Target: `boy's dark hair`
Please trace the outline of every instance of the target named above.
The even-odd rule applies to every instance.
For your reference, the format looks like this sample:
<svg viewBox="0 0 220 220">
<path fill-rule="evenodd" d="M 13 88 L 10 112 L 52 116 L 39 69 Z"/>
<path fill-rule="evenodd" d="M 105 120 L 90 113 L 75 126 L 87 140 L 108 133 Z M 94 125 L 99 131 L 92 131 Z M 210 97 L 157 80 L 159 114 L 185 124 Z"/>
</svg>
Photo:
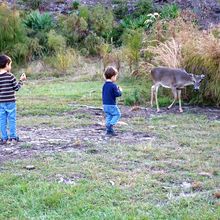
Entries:
<svg viewBox="0 0 220 220">
<path fill-rule="evenodd" d="M 106 80 L 107 79 L 111 79 L 113 75 L 114 76 L 118 74 L 118 71 L 116 70 L 117 69 L 111 66 L 110 66 L 108 67 L 107 67 L 104 74 Z"/>
<path fill-rule="evenodd" d="M 0 55 L 0 69 L 1 69 L 5 68 L 7 64 L 10 64 L 11 60 L 12 62 L 11 58 L 6 55 Z"/>
</svg>

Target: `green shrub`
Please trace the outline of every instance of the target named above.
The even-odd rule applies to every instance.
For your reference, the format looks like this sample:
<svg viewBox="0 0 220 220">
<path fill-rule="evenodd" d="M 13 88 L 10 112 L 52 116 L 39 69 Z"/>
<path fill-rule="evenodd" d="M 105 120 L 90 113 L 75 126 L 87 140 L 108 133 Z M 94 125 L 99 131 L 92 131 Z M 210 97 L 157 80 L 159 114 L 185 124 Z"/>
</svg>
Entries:
<svg viewBox="0 0 220 220">
<path fill-rule="evenodd" d="M 101 43 L 102 45 L 103 40 L 102 38 L 96 35 L 96 33 L 92 33 L 88 35 L 85 39 L 84 43 L 84 47 L 88 50 L 90 55 L 97 55 L 99 54 L 99 50 Z"/>
<path fill-rule="evenodd" d="M 29 38 L 28 40 L 28 44 L 29 50 L 27 60 L 28 58 L 28 62 L 29 61 L 33 60 L 38 59 L 43 56 L 43 48 L 39 43 L 39 39 L 37 38 Z"/>
<path fill-rule="evenodd" d="M 27 43 L 28 39 L 20 18 L 19 12 L 14 10 L 14 11 L 10 10 L 5 4 L 0 4 L 0 49 L 1 53 L 5 53 L 12 57 L 15 63 L 19 63 L 25 60 L 29 52 Z"/>
<path fill-rule="evenodd" d="M 75 50 L 71 48 L 72 49 L 66 49 L 68 48 L 61 50 L 57 52 L 56 53 L 55 55 L 47 59 L 47 61 L 51 66 L 59 71 L 57 74 L 57 76 L 61 76 L 63 75 L 77 62 L 78 58 L 77 54 Z"/>
<path fill-rule="evenodd" d="M 201 86 L 199 95 L 195 93 L 190 89 L 187 90 L 192 98 L 191 102 L 199 104 L 213 104 L 220 107 L 220 64 L 219 66 L 220 61 L 219 59 L 220 55 L 220 51 L 219 42 L 209 38 L 204 38 L 202 48 L 199 49 L 201 41 L 194 45 L 192 44 L 187 46 L 184 51 L 184 63 L 187 70 L 193 73 L 202 74 L 206 75 L 205 79 Z"/>
<path fill-rule="evenodd" d="M 145 26 L 145 22 L 147 18 L 147 16 L 145 15 L 140 15 L 140 16 L 136 18 L 130 17 L 132 16 L 127 16 L 126 18 L 121 21 L 121 24 L 124 29 L 137 29 Z"/>
<path fill-rule="evenodd" d="M 157 13 L 151 13 L 146 16 L 146 20 L 144 21 L 144 25 L 145 29 L 148 29 L 152 27 L 158 19 L 159 18 L 159 14 Z"/>
<path fill-rule="evenodd" d="M 135 6 L 135 10 L 133 14 L 134 17 L 138 17 L 142 15 L 146 15 L 153 12 L 153 1 L 151 0 L 140 0 L 136 2 Z"/>
<path fill-rule="evenodd" d="M 87 6 L 80 6 L 79 9 L 79 16 L 83 18 L 87 23 L 89 19 L 89 10 Z"/>
<path fill-rule="evenodd" d="M 79 16 L 75 13 L 73 13 L 73 14 L 65 16 L 60 16 L 59 21 L 59 25 L 64 35 L 67 39 L 67 43 L 69 46 L 78 47 L 79 45 L 79 43 L 83 42 L 86 37 L 88 34 L 88 25 L 85 19 L 84 18 Z"/>
<path fill-rule="evenodd" d="M 126 56 L 129 64 L 130 70 L 131 72 L 132 70 L 132 65 L 134 64 L 136 69 L 138 69 L 138 67 L 140 56 L 140 50 L 142 46 L 143 35 L 143 31 L 142 29 L 139 29 L 135 30 L 126 30 L 126 31 L 123 35 L 123 44 L 125 49 L 124 50 L 125 58 Z"/>
<path fill-rule="evenodd" d="M 160 13 L 161 19 L 165 19 L 169 20 L 177 18 L 180 14 L 180 9 L 177 4 L 166 4 L 165 7 L 164 5 L 160 11 Z"/>
<path fill-rule="evenodd" d="M 73 1 L 72 3 L 72 7 L 74 10 L 78 10 L 80 5 L 81 4 L 77 1 Z"/>
<path fill-rule="evenodd" d="M 110 10 L 105 9 L 105 7 L 99 4 L 99 5 L 93 8 L 92 8 L 90 16 L 90 24 L 91 28 L 97 35 L 105 38 L 106 40 L 109 37 L 112 31 L 113 27 L 113 21 L 114 19 L 112 11 Z"/>
<path fill-rule="evenodd" d="M 130 106 L 135 105 L 146 104 L 146 102 L 148 102 L 150 98 L 150 90 L 149 92 L 150 85 L 147 85 L 151 83 L 152 82 L 147 81 L 143 78 L 144 79 L 138 79 L 131 77 L 128 78 L 130 79 L 126 79 L 125 77 L 124 82 L 128 81 L 127 80 L 131 83 L 132 81 L 134 86 L 128 91 L 125 90 L 123 93 L 124 104 Z"/>
<path fill-rule="evenodd" d="M 38 10 L 30 13 L 23 21 L 26 27 L 33 30 L 35 33 L 39 31 L 42 31 L 47 32 L 51 30 L 54 26 L 54 24 L 52 16 L 48 13 L 43 13 L 41 14 Z"/>
<path fill-rule="evenodd" d="M 38 11 L 34 11 L 32 12 L 24 18 L 23 22 L 27 30 L 28 36 L 31 38 L 36 38 L 39 40 L 38 42 L 41 47 L 42 47 L 42 51 L 47 54 L 49 51 L 48 45 L 47 34 L 54 26 L 54 22 L 52 16 L 48 13 L 42 13 L 42 14 Z"/>
<path fill-rule="evenodd" d="M 52 30 L 47 34 L 48 40 L 48 44 L 49 48 L 51 48 L 54 52 L 58 52 L 66 48 L 66 42 L 65 38 L 61 35 L 57 34 L 54 30 Z"/>
<path fill-rule="evenodd" d="M 124 30 L 123 26 L 121 24 L 115 23 L 113 26 L 112 32 L 111 33 L 109 37 L 112 41 L 116 47 L 120 47 L 122 44 L 122 37 Z"/>
<path fill-rule="evenodd" d="M 126 0 L 119 0 L 117 1 L 116 1 L 111 2 L 115 5 L 113 9 L 113 13 L 116 19 L 122 19 L 128 15 L 129 13 L 128 9 L 127 2 Z"/>
</svg>

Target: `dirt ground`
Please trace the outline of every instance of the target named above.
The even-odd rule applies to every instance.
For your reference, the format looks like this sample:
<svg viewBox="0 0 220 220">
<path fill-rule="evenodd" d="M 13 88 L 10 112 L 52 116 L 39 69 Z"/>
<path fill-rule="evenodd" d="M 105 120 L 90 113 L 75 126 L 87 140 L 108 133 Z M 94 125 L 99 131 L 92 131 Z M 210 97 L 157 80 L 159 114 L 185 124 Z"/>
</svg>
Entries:
<svg viewBox="0 0 220 220">
<path fill-rule="evenodd" d="M 77 128 L 62 129 L 57 127 L 51 127 L 43 126 L 39 127 L 33 126 L 32 128 L 28 127 L 18 127 L 18 131 L 21 141 L 16 144 L 12 144 L 0 145 L 0 164 L 9 160 L 29 158 L 35 155 L 47 153 L 81 151 L 88 151 L 92 154 L 99 152 L 94 146 L 101 145 L 108 145 L 111 140 L 111 144 L 117 143 L 118 144 L 129 144 L 148 143 L 153 138 L 153 134 L 139 131 L 132 129 L 123 129 L 123 127 L 129 128 L 129 122 L 134 117 L 139 117 L 145 119 L 153 116 L 171 114 L 184 114 L 191 113 L 197 115 L 205 115 L 210 120 L 220 120 L 220 109 L 207 107 L 184 107 L 184 113 L 178 113 L 178 107 L 174 107 L 171 111 L 161 107 L 161 113 L 156 113 L 155 109 L 140 107 L 130 107 L 120 106 L 122 117 L 116 128 L 118 135 L 117 137 L 109 137 L 105 136 L 104 117 L 102 110 L 98 108 L 88 108 L 83 106 L 72 112 L 66 113 L 73 115 L 76 113 L 81 113 L 83 114 L 88 113 L 93 116 L 94 124 L 87 126 L 80 126 Z M 50 120 L 53 120 L 52 116 Z"/>
</svg>

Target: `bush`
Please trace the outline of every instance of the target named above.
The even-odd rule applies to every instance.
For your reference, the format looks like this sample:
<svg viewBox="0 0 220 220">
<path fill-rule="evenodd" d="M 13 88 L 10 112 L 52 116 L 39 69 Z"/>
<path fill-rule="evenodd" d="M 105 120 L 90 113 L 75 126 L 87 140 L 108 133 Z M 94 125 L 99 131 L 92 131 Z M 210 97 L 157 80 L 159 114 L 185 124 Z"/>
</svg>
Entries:
<svg viewBox="0 0 220 220">
<path fill-rule="evenodd" d="M 35 33 L 39 31 L 42 31 L 47 32 L 51 30 L 54 26 L 53 20 L 52 16 L 48 13 L 42 13 L 42 14 L 38 11 L 33 11 L 23 20 L 25 21 L 23 21 L 26 27 L 33 30 Z"/>
<path fill-rule="evenodd" d="M 135 105 L 146 104 L 146 103 L 150 98 L 150 90 L 149 92 L 150 85 L 148 84 L 152 83 L 150 81 L 146 82 L 146 80 L 140 79 L 142 80 L 138 80 L 134 78 L 129 77 L 128 81 L 132 82 L 133 86 L 132 90 L 127 91 L 125 90 L 123 94 L 124 104 L 130 106 Z M 126 83 L 126 78 L 124 80 Z"/>
<path fill-rule="evenodd" d="M 137 29 L 141 27 L 144 27 L 145 26 L 145 22 L 147 18 L 147 16 L 146 15 L 142 15 L 137 18 L 134 18 L 130 16 L 126 17 L 125 19 L 121 21 L 121 24 L 124 29 Z"/>
<path fill-rule="evenodd" d="M 90 24 L 91 28 L 97 35 L 106 38 L 104 39 L 109 39 L 109 37 L 112 31 L 113 27 L 113 19 L 114 21 L 113 15 L 111 10 L 108 10 L 103 7 L 105 6 L 99 5 L 93 8 L 92 8 L 90 16 Z"/>
<path fill-rule="evenodd" d="M 65 49 L 66 47 L 66 42 L 65 38 L 61 35 L 57 34 L 54 30 L 52 30 L 48 33 L 47 38 L 48 36 L 48 43 L 49 49 L 50 47 L 53 51 L 54 52 L 58 52 Z"/>
<path fill-rule="evenodd" d="M 167 36 L 164 38 L 165 42 L 158 43 L 156 46 L 151 52 L 153 52 L 154 56 L 152 63 L 155 65 L 162 65 L 172 67 L 178 67 L 183 68 L 190 72 L 194 74 L 206 74 L 206 79 L 202 82 L 199 94 L 192 92 L 192 87 L 187 87 L 188 98 L 189 96 L 192 103 L 203 104 L 213 104 L 217 106 L 220 106 L 220 39 L 214 37 L 211 31 L 200 31 L 191 23 L 184 22 L 182 18 L 178 18 L 174 20 L 167 23 L 165 32 L 163 33 Z M 173 38 L 168 37 L 172 36 Z"/>
<path fill-rule="evenodd" d="M 79 16 L 83 18 L 87 23 L 89 19 L 89 10 L 87 6 L 80 6 L 79 9 Z"/>
<path fill-rule="evenodd" d="M 84 46 L 88 51 L 90 55 L 97 55 L 99 54 L 99 50 L 101 43 L 102 45 L 103 40 L 102 38 L 96 35 L 96 33 L 92 33 L 86 37 L 84 42 Z"/>
<path fill-rule="evenodd" d="M 81 4 L 77 1 L 73 1 L 72 3 L 72 7 L 74 10 L 78 10 L 80 5 Z"/>
<path fill-rule="evenodd" d="M 158 46 L 154 47 L 150 47 L 148 50 L 149 52 L 154 54 L 154 58 L 152 61 L 152 63 L 156 66 L 164 66 L 176 68 L 181 68 L 183 64 L 183 59 L 182 55 L 181 46 L 176 40 L 172 38 L 172 39 L 167 41 L 164 43 L 161 42 Z"/>
<path fill-rule="evenodd" d="M 28 45 L 27 43 L 28 39 L 26 35 L 25 29 L 23 28 L 21 20 L 18 11 L 11 11 L 5 4 L 1 4 L 0 7 L 0 49 L 1 53 L 5 53 L 12 57 L 16 64 L 24 61 L 28 55 L 29 50 L 28 49 Z"/>
<path fill-rule="evenodd" d="M 88 33 L 88 25 L 86 21 L 83 17 L 78 16 L 78 15 L 74 13 L 68 16 L 60 16 L 59 21 L 59 25 L 64 35 L 67 39 L 67 43 L 69 46 L 78 47 L 79 45 L 79 43 L 83 42 L 86 37 L 87 37 Z"/>
<path fill-rule="evenodd" d="M 48 45 L 47 34 L 54 26 L 54 24 L 52 16 L 48 13 L 44 13 L 42 14 L 38 11 L 32 11 L 23 21 L 23 22 L 27 30 L 28 36 L 31 38 L 37 38 L 40 46 L 42 47 L 43 52 L 47 54 L 49 51 Z"/>
<path fill-rule="evenodd" d="M 184 64 L 187 70 L 192 71 L 190 72 L 201 74 L 205 74 L 206 78 L 202 84 L 200 91 L 200 95 L 197 95 L 191 92 L 191 95 L 193 95 L 193 103 L 203 104 L 207 103 L 208 104 L 215 104 L 216 106 L 220 106 L 220 44 L 219 39 L 215 39 L 211 34 L 201 34 L 201 36 L 194 40 L 190 39 L 195 42 L 189 42 L 185 44 L 183 49 L 184 57 Z"/>
<path fill-rule="evenodd" d="M 117 0 L 119 1 L 114 1 L 113 4 L 114 4 L 113 13 L 116 19 L 122 19 L 128 15 L 129 13 L 128 9 L 127 2 L 126 0 Z"/>
<path fill-rule="evenodd" d="M 56 68 L 59 72 L 58 71 L 57 76 L 61 76 L 65 74 L 75 63 L 76 65 L 77 59 L 78 61 L 77 53 L 72 49 L 63 49 L 65 50 L 61 50 L 54 55 L 54 56 L 50 58 L 48 62 L 49 62 L 52 67 Z"/>
<path fill-rule="evenodd" d="M 143 34 L 143 30 L 141 29 L 137 29 L 139 30 L 128 30 L 124 33 L 123 37 L 124 53 L 127 60 L 129 64 L 130 70 L 131 72 L 132 70 L 132 66 L 135 65 L 135 68 L 138 69 L 138 65 L 140 56 L 140 50 L 142 46 Z"/>
<path fill-rule="evenodd" d="M 135 6 L 135 10 L 133 14 L 134 17 L 138 17 L 142 15 L 146 15 L 153 12 L 153 1 L 151 0 L 140 0 L 136 2 Z"/>
<path fill-rule="evenodd" d="M 160 13 L 161 19 L 165 19 L 169 20 L 177 18 L 180 14 L 180 10 L 178 6 L 179 5 L 173 4 L 166 4 L 165 7 L 164 5 L 160 11 Z"/>
</svg>

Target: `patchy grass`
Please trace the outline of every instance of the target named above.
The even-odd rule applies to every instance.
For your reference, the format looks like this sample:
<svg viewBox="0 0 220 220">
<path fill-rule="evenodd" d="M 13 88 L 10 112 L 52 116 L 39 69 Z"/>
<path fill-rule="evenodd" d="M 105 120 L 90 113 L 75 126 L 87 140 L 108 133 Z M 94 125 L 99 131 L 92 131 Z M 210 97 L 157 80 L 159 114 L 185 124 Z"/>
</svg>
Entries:
<svg viewBox="0 0 220 220">
<path fill-rule="evenodd" d="M 148 114 L 143 112 L 131 113 L 128 107 L 122 107 L 122 120 L 128 124 L 117 128 L 121 134 L 132 135 L 141 133 L 151 136 L 144 141 L 136 140 L 128 143 L 119 138 L 95 140 L 86 133 L 81 135 L 88 138 L 80 139 L 84 147 L 75 149 L 46 152 L 44 144 L 38 149 L 35 143 L 21 143 L 20 151 L 38 150 L 39 154 L 3 162 L 0 169 L 0 219 L 192 219 L 215 220 L 219 218 L 220 212 L 219 200 L 214 197 L 214 193 L 219 191 L 220 180 L 219 165 L 219 146 L 220 140 L 219 136 L 220 124 L 218 120 L 209 120 L 205 115 L 186 112 L 182 114 L 171 113 L 163 114 Z M 61 80 L 30 81 L 18 94 L 18 128 L 36 130 L 44 128 L 45 138 L 50 138 L 48 135 L 53 128 L 58 130 L 57 135 L 64 138 L 62 131 L 74 130 L 78 128 L 94 128 L 91 126 L 100 120 L 96 113 L 89 110 L 85 111 L 78 106 L 71 104 L 101 106 L 101 90 L 102 82 L 77 82 Z M 135 85 L 130 81 L 122 81 L 121 84 L 126 94 L 132 93 L 140 84 Z M 50 142 L 51 146 L 54 150 L 63 143 Z M 35 169 L 31 170 L 26 169 L 27 165 L 33 165 Z M 122 96 L 121 102 L 125 101 Z M 190 187 L 186 188 L 187 183 Z"/>
</svg>

